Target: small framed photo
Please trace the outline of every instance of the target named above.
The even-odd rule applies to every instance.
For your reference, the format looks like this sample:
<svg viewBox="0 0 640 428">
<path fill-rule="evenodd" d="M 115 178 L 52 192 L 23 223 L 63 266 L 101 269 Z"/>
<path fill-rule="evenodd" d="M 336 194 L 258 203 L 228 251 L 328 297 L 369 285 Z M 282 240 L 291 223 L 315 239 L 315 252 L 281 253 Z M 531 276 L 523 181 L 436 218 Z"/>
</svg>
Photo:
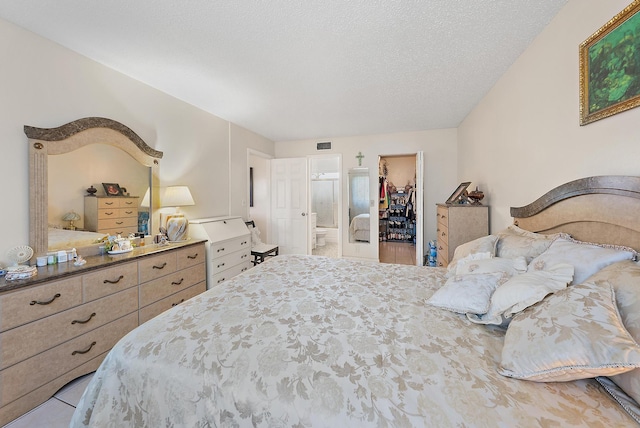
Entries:
<svg viewBox="0 0 640 428">
<path fill-rule="evenodd" d="M 457 188 L 446 201 L 445 203 L 447 204 L 451 204 L 458 203 L 458 200 L 463 196 L 465 191 L 467 188 L 471 183 L 472 182 L 464 182 L 459 184 Z"/>
<path fill-rule="evenodd" d="M 102 183 L 103 187 L 104 187 L 105 193 L 108 196 L 123 196 L 124 194 L 122 188 L 116 183 Z"/>
</svg>

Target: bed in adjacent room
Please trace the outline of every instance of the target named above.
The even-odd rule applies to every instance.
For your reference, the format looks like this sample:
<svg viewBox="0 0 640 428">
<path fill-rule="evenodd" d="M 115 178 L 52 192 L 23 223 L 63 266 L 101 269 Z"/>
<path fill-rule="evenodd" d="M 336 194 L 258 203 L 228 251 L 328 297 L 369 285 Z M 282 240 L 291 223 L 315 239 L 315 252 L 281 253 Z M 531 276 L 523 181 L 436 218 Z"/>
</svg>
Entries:
<svg viewBox="0 0 640 428">
<path fill-rule="evenodd" d="M 527 207 L 513 210 L 516 225 L 459 247 L 449 268 L 404 266 L 310 256 L 278 256 L 164 313 L 131 332 L 114 347 L 95 374 L 77 408 L 71 426 L 148 426 L 376 426 L 487 426 L 572 426 L 595 427 L 630 426 L 639 421 L 635 400 L 640 396 L 640 348 L 636 342 L 640 334 L 640 266 L 633 260 L 640 245 L 640 177 L 603 177 L 563 185 Z"/>
<path fill-rule="evenodd" d="M 350 242 L 362 241 L 366 242 L 370 242 L 370 215 L 367 213 L 357 215 L 353 218 L 350 224 L 349 230 L 350 236 Z"/>
</svg>

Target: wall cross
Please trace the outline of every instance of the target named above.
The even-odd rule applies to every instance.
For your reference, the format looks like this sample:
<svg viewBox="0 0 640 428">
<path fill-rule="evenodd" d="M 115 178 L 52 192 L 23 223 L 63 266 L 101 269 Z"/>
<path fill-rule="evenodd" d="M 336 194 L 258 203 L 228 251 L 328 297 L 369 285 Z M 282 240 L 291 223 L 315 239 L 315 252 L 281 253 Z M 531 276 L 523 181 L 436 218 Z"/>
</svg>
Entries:
<svg viewBox="0 0 640 428">
<path fill-rule="evenodd" d="M 359 162 L 358 166 L 361 166 L 362 160 L 364 157 L 360 151 L 356 157 L 358 160 L 358 164 Z"/>
</svg>

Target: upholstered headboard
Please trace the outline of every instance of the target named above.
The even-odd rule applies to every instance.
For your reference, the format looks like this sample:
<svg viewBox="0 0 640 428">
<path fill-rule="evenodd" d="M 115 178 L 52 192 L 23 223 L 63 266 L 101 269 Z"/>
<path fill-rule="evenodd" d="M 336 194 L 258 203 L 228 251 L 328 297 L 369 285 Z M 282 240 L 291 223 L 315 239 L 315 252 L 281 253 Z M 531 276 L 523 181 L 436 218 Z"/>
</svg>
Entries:
<svg viewBox="0 0 640 428">
<path fill-rule="evenodd" d="M 515 224 L 526 230 L 543 233 L 564 232 L 581 241 L 629 246 L 640 252 L 640 177 L 630 176 L 594 176 L 569 182 L 555 188 L 530 204 L 522 207 L 511 207 L 511 214 Z"/>
</svg>

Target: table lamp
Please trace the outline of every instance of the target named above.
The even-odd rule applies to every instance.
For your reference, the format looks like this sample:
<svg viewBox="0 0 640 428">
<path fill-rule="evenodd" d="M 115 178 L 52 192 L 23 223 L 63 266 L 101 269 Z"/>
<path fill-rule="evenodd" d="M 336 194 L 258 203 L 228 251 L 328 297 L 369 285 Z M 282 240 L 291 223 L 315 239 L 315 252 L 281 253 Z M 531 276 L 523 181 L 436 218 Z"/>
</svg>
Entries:
<svg viewBox="0 0 640 428">
<path fill-rule="evenodd" d="M 195 205 L 194 200 L 187 186 L 168 186 L 165 191 L 162 200 L 162 207 L 175 207 L 175 214 L 171 214 L 167 216 L 166 231 L 167 229 L 167 239 L 170 241 L 183 241 L 188 239 L 188 220 L 179 210 L 181 206 L 188 206 Z"/>
<path fill-rule="evenodd" d="M 76 221 L 80 220 L 81 216 L 73 211 L 70 212 L 66 213 L 62 218 L 62 220 L 66 221 L 70 222 L 69 223 L 68 227 L 65 228 L 68 230 L 76 230 L 76 226 L 74 225 L 74 221 Z"/>
</svg>

